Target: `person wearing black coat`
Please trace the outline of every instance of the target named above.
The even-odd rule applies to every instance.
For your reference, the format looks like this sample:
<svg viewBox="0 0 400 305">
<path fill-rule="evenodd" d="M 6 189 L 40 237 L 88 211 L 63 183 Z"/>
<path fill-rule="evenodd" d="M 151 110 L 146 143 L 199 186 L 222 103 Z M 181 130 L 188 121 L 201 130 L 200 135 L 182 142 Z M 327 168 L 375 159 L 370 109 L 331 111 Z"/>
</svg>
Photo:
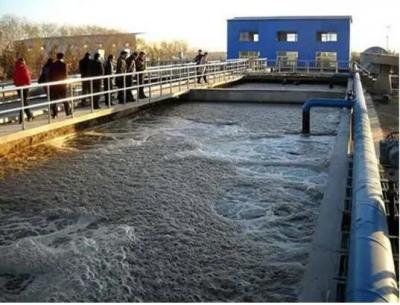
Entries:
<svg viewBox="0 0 400 305">
<path fill-rule="evenodd" d="M 50 67 L 50 81 L 52 82 L 57 81 L 66 80 L 68 75 L 66 63 L 65 65 L 64 61 L 64 53 L 57 53 L 57 59 Z M 65 99 L 67 96 L 67 84 L 60 84 L 58 85 L 54 85 L 50 87 L 50 95 L 51 101 L 62 99 Z M 68 101 L 63 101 L 66 116 L 71 115 L 71 107 Z M 56 103 L 52 103 L 52 118 L 56 118 L 58 114 L 58 108 Z"/>
<path fill-rule="evenodd" d="M 114 74 L 114 63 L 113 65 L 114 56 L 110 54 L 104 64 L 104 75 L 110 75 Z M 112 78 L 105 78 L 103 82 L 104 91 L 108 91 L 108 90 L 112 89 Z M 113 97 L 113 93 L 105 93 L 105 104 L 108 106 L 115 105 L 112 101 Z"/>
<path fill-rule="evenodd" d="M 38 83 L 46 83 L 50 81 L 50 68 L 53 63 L 53 59 L 51 58 L 49 58 L 46 63 L 42 68 L 42 70 L 40 76 L 38 80 Z M 47 96 L 49 96 L 50 92 L 49 93 L 48 87 L 44 87 L 45 93 L 46 91 Z"/>
<path fill-rule="evenodd" d="M 136 71 L 138 72 L 147 70 L 146 69 L 146 55 L 144 52 L 140 52 L 139 55 L 136 60 Z M 138 95 L 140 99 L 143 99 L 147 98 L 147 97 L 144 92 L 144 86 L 143 88 L 144 80 L 144 75 L 143 73 L 139 73 L 138 76 L 139 86 L 140 86 Z"/>
<path fill-rule="evenodd" d="M 133 85 L 133 77 L 136 70 L 135 64 L 138 54 L 137 52 L 134 52 L 126 59 L 127 69 L 126 83 L 126 87 L 132 87 Z M 127 89 L 126 92 L 126 96 L 127 102 L 131 102 L 135 101 L 135 100 L 132 93 L 132 89 Z"/>
<path fill-rule="evenodd" d="M 116 75 L 117 74 L 122 74 L 127 72 L 127 68 L 126 59 L 128 53 L 126 51 L 122 51 L 117 61 Z M 126 80 L 127 79 L 123 76 L 117 76 L 115 80 L 116 84 L 116 86 L 120 89 L 121 89 L 125 88 Z M 124 104 L 125 100 L 124 95 L 124 90 L 119 90 L 118 93 L 118 99 L 120 104 Z"/>
<path fill-rule="evenodd" d="M 79 61 L 79 71 L 81 75 L 81 78 L 85 78 L 90 77 L 91 73 L 90 72 L 92 59 L 91 61 L 90 57 L 90 53 L 86 53 L 83 58 Z M 85 95 L 90 93 L 90 81 L 82 81 L 82 95 Z M 82 98 L 82 106 L 85 106 L 86 102 L 86 98 Z"/>
<path fill-rule="evenodd" d="M 94 57 L 94 58 L 91 64 L 90 72 L 92 77 L 103 76 L 104 74 L 104 70 L 102 62 L 100 60 L 100 54 L 95 52 Z M 100 92 L 102 79 L 96 79 L 92 81 L 93 83 L 93 94 Z M 99 103 L 100 95 L 94 95 L 93 98 L 94 109 L 100 109 Z"/>
</svg>

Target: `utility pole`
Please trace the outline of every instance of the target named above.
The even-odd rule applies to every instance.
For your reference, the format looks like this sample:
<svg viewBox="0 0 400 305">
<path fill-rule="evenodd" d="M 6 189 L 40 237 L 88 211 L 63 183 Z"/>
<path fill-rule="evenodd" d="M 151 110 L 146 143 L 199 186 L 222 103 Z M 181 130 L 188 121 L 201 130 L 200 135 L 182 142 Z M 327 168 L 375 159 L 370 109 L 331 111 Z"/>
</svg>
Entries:
<svg viewBox="0 0 400 305">
<path fill-rule="evenodd" d="M 388 25 L 384 28 L 386 28 L 386 49 L 389 53 L 389 32 L 391 28 L 391 25 Z"/>
</svg>

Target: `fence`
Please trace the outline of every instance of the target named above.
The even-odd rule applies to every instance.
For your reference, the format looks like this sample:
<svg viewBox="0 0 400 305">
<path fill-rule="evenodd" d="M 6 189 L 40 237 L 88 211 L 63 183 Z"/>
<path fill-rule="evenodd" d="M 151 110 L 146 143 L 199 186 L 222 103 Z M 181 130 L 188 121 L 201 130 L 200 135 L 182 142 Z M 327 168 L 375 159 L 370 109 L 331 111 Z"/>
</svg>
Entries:
<svg viewBox="0 0 400 305">
<path fill-rule="evenodd" d="M 256 71 L 273 72 L 281 73 L 285 72 L 290 73 L 313 73 L 317 72 L 324 73 L 332 73 L 347 72 L 350 70 L 351 66 L 349 61 L 340 61 L 318 60 L 292 60 L 284 59 L 272 60 L 263 58 L 261 59 L 255 59 L 251 62 L 251 66 L 252 70 Z"/>
<path fill-rule="evenodd" d="M 0 110 L 0 116 L 18 112 L 24 112 L 25 109 L 40 109 L 47 113 L 49 125 L 53 120 L 51 113 L 51 109 L 52 105 L 66 102 L 70 103 L 71 111 L 71 117 L 74 117 L 76 110 L 76 104 L 83 99 L 90 99 L 90 110 L 94 113 L 94 97 L 99 96 L 107 96 L 111 102 L 113 94 L 120 92 L 123 94 L 123 104 L 127 103 L 127 90 L 135 90 L 137 93 L 142 88 L 147 91 L 149 103 L 156 91 L 159 97 L 172 94 L 174 89 L 183 90 L 187 90 L 196 85 L 199 78 L 206 77 L 209 82 L 226 81 L 237 76 L 243 75 L 248 68 L 248 60 L 242 59 L 229 61 L 208 63 L 203 65 L 197 65 L 193 63 L 184 65 L 167 65 L 149 68 L 144 71 L 136 72 L 132 74 L 127 73 L 85 78 L 71 78 L 61 81 L 38 84 L 38 83 L 27 86 L 15 87 L 9 84 L 0 89 L 0 96 L 4 98 L 0 103 L 0 105 L 9 104 L 9 109 Z M 49 92 L 56 86 L 65 86 L 67 90 L 67 95 L 61 99 L 51 100 Z M 24 105 L 23 98 L 15 98 L 15 92 L 18 92 L 20 97 L 23 97 L 24 93 L 26 89 L 35 94 L 30 100 L 35 100 L 36 103 L 29 105 Z M 81 88 L 83 82 L 88 82 L 90 85 L 90 92 L 83 94 Z M 123 86 L 116 88 L 112 85 L 115 78 L 122 78 L 122 82 Z M 94 89 L 94 82 L 101 82 L 102 88 L 98 91 Z M 21 124 L 23 130 L 26 126 L 26 121 L 23 114 Z M 131 85 L 127 81 L 128 76 L 132 76 L 134 80 Z M 18 107 L 13 107 L 13 103 L 19 103 Z M 103 85 L 105 81 L 108 89 Z M 107 107 L 112 107 L 110 102 Z"/>
</svg>

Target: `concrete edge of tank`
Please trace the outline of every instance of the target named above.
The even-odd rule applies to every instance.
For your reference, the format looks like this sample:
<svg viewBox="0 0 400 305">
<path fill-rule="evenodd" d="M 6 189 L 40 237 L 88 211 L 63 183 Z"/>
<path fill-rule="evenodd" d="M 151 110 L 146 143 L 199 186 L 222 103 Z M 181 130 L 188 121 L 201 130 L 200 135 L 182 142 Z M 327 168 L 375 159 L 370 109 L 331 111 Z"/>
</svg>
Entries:
<svg viewBox="0 0 400 305">
<path fill-rule="evenodd" d="M 339 271 L 341 244 L 342 234 L 341 229 L 346 193 L 348 170 L 348 162 L 351 125 L 351 111 L 347 109 L 342 109 L 337 133 L 328 171 L 328 179 L 324 194 L 319 210 L 319 214 L 309 252 L 309 256 L 305 271 L 300 286 L 298 297 L 298 302 L 337 302 L 337 279 Z"/>
</svg>

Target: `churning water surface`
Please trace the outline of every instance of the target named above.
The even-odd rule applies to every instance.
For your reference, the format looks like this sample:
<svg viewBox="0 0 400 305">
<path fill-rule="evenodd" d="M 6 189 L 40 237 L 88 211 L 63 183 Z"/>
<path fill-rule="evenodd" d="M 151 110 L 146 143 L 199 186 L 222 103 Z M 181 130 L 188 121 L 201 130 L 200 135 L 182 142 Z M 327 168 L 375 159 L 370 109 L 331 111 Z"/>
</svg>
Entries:
<svg viewBox="0 0 400 305">
<path fill-rule="evenodd" d="M 327 179 L 327 170 L 339 116 L 338 111 L 322 109 L 312 113 L 313 137 L 300 136 L 301 107 L 284 105 L 205 103 L 183 103 L 154 108 L 134 118 L 119 120 L 82 133 L 57 146 L 57 153 L 50 159 L 26 171 L 7 176 L 0 183 L 0 301 L 265 301 L 295 301 L 305 266 L 319 206 Z"/>
</svg>

